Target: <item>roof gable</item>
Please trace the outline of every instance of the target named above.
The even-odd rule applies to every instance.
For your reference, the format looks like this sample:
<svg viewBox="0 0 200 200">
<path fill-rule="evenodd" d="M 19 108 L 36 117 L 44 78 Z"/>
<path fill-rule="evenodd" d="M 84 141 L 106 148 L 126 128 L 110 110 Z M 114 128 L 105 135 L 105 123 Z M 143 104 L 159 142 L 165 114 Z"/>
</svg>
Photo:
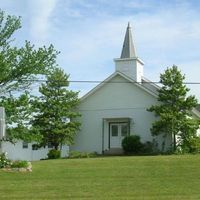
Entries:
<svg viewBox="0 0 200 200">
<path fill-rule="evenodd" d="M 153 83 L 144 77 L 142 79 L 142 83 L 138 83 L 134 81 L 134 80 L 122 73 L 118 71 L 116 71 L 116 72 L 112 74 L 107 78 L 91 90 L 79 99 L 82 101 L 85 101 L 86 99 L 94 94 L 98 91 L 104 86 L 107 84 L 111 83 L 115 83 L 114 81 L 112 82 L 112 78 L 113 79 L 118 75 L 122 77 L 129 83 L 133 84 L 142 90 L 146 92 L 152 96 L 156 98 L 158 97 L 158 89 L 161 88 L 157 85 Z M 198 109 L 194 108 L 191 112 L 192 115 L 198 117 L 196 118 L 200 118 L 200 113 Z M 115 82 L 118 83 L 120 82 Z M 124 83 L 123 81 L 122 83 Z"/>
<path fill-rule="evenodd" d="M 107 78 L 91 90 L 82 97 L 81 98 L 80 100 L 82 101 L 86 99 L 90 96 L 92 95 L 99 90 L 105 85 L 110 83 L 112 82 L 113 84 L 112 79 L 118 75 L 124 78 L 126 81 L 135 85 L 141 89 L 145 91 L 151 95 L 155 97 L 157 97 L 157 93 L 156 90 L 152 90 L 147 87 L 145 87 L 141 82 L 141 84 L 136 82 L 132 79 L 124 74 L 118 71 L 116 71 L 116 72 L 112 74 Z M 116 83 L 118 83 L 117 81 Z"/>
</svg>

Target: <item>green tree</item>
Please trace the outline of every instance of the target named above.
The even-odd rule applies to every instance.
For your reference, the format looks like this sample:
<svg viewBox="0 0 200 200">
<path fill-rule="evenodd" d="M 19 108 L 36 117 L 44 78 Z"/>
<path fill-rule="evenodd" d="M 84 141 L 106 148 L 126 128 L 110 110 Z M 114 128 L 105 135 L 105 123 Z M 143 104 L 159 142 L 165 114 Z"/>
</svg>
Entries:
<svg viewBox="0 0 200 200">
<path fill-rule="evenodd" d="M 47 77 L 47 82 L 41 85 L 39 89 L 41 96 L 36 99 L 33 104 L 36 109 L 36 114 L 32 123 L 33 127 L 38 130 L 38 131 L 43 137 L 41 145 L 45 145 L 51 143 L 55 149 L 58 149 L 59 145 L 65 144 L 69 145 L 73 143 L 74 136 L 79 128 L 80 124 L 76 118 L 80 116 L 78 112 L 77 113 L 75 109 L 79 102 L 78 96 L 78 92 L 74 92 L 66 88 L 69 86 L 68 76 L 62 70 L 57 68 L 56 70 Z"/>
<path fill-rule="evenodd" d="M 179 136 L 181 144 L 185 143 L 185 145 L 187 140 L 196 135 L 196 131 L 199 126 L 199 122 L 191 117 L 191 112 L 193 108 L 197 106 L 197 99 L 193 96 L 188 96 L 187 94 L 189 90 L 183 83 L 185 76 L 180 73 L 182 72 L 178 70 L 177 66 L 173 66 L 172 68 L 168 68 L 164 73 L 160 75 L 160 81 L 163 85 L 158 91 L 158 101 L 161 104 L 152 106 L 147 110 L 153 112 L 159 117 L 158 120 L 153 123 L 151 129 L 152 135 L 157 135 L 162 134 L 169 135 L 173 137 L 173 147 L 176 151 L 176 136 Z"/>
<path fill-rule="evenodd" d="M 57 65 L 56 62 L 56 57 L 58 53 L 51 44 L 49 47 L 43 47 L 36 49 L 29 41 L 25 41 L 25 45 L 19 48 L 12 45 L 13 40 L 13 35 L 17 30 L 21 28 L 20 17 L 13 16 L 7 15 L 0 9 L 0 72 L 0 106 L 4 106 L 6 111 L 6 115 L 8 131 L 10 138 L 14 138 L 23 139 L 23 133 L 27 132 L 27 127 L 23 121 L 27 121 L 27 114 L 29 108 L 28 101 L 29 96 L 26 90 L 30 89 L 31 84 L 33 84 L 38 78 L 50 73 Z M 20 135 L 16 133 L 17 130 L 22 133 Z M 22 109 L 27 111 L 25 115 L 25 111 L 21 112 Z"/>
<path fill-rule="evenodd" d="M 22 94 L 17 98 L 12 95 L 8 97 L 1 97 L 1 105 L 3 105 L 6 109 L 6 119 L 7 125 L 6 134 L 6 138 L 2 138 L 5 140 L 15 143 L 17 139 L 23 140 L 29 142 L 34 141 L 38 141 L 38 143 L 41 139 L 41 135 L 33 130 L 30 125 L 30 121 L 32 117 L 34 110 L 31 104 L 33 97 L 31 97 L 29 93 L 25 91 L 24 94 Z"/>
<path fill-rule="evenodd" d="M 2 11 L 0 9 L 0 72 L 1 70 L 0 77 L 0 94 L 4 95 L 14 91 L 24 90 L 32 84 L 39 75 L 45 75 L 51 71 L 57 66 L 56 61 L 56 57 L 58 53 L 51 44 L 48 48 L 44 46 L 44 47 L 36 49 L 34 47 L 30 42 L 26 41 L 24 46 L 20 48 L 14 47 L 11 45 L 13 40 L 12 35 L 21 27 L 20 18 L 15 16 L 7 15 Z"/>
</svg>

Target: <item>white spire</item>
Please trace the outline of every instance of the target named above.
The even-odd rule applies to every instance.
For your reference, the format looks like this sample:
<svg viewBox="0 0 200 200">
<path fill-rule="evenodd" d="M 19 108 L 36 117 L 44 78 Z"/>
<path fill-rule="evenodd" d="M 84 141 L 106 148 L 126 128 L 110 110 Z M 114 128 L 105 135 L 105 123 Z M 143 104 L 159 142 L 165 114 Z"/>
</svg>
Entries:
<svg viewBox="0 0 200 200">
<path fill-rule="evenodd" d="M 128 21 L 128 25 L 127 27 L 124 41 L 121 55 L 120 59 L 121 58 L 131 58 L 136 57 L 136 54 L 135 49 L 133 43 L 131 29 L 130 23 Z"/>
<path fill-rule="evenodd" d="M 136 55 L 135 49 L 133 43 L 130 24 L 129 22 L 126 31 L 125 37 L 122 50 L 121 57 L 117 59 L 113 60 L 115 61 L 115 70 L 124 74 L 130 77 L 137 82 L 141 82 L 142 81 L 143 71 L 143 66 L 144 64 Z"/>
</svg>

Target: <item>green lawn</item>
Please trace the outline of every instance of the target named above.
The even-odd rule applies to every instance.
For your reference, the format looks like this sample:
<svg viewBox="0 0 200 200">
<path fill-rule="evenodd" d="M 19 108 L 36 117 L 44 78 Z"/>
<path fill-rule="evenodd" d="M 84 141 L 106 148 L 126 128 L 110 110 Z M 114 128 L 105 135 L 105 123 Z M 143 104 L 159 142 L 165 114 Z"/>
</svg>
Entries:
<svg viewBox="0 0 200 200">
<path fill-rule="evenodd" d="M 189 155 L 185 156 L 152 156 L 130 157 L 112 157 L 81 159 L 70 159 L 52 160 L 33 162 L 33 173 L 8 172 L 0 171 L 0 200 L 8 199 L 10 200 L 17 199 L 51 199 L 55 200 L 66 199 L 143 199 L 161 200 L 163 199 L 178 200 L 176 199 L 185 200 L 190 200 L 200 199 L 200 155 Z"/>
</svg>

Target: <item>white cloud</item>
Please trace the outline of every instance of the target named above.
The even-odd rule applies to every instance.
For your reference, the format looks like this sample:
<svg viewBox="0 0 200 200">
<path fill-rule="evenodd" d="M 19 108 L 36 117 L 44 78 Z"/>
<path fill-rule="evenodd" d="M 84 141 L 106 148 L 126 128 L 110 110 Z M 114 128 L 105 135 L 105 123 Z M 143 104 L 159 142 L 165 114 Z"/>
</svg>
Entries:
<svg viewBox="0 0 200 200">
<path fill-rule="evenodd" d="M 199 13 L 189 8 L 187 4 L 182 4 L 179 8 L 171 9 L 170 11 L 163 9 L 154 13 L 136 13 L 123 16 L 112 16 L 100 19 L 90 19 L 87 24 L 84 21 L 84 29 L 78 31 L 75 27 L 75 32 L 81 35 L 71 35 L 74 40 L 75 41 L 70 44 L 71 50 L 67 57 L 71 62 L 71 68 L 67 69 L 76 77 L 84 77 L 84 80 L 89 79 L 98 80 L 108 74 L 108 71 L 112 73 L 111 68 L 114 68 L 113 58 L 120 55 L 126 25 L 128 21 L 131 21 L 133 26 L 133 32 L 136 48 L 141 59 L 145 60 L 145 75 L 153 81 L 159 81 L 159 74 L 163 72 L 166 68 L 171 66 L 174 64 L 178 65 L 186 76 L 187 80 L 193 80 L 200 81 L 198 74 L 199 74 L 199 60 L 198 56 L 200 51 L 199 40 L 200 42 L 200 26 Z M 197 96 L 200 100 L 200 92 L 196 90 L 197 86 L 190 86 Z M 104 64 L 110 64 L 107 66 Z M 76 60 L 75 62 L 71 60 Z"/>
<path fill-rule="evenodd" d="M 30 18 L 30 34 L 33 40 L 37 42 L 40 41 L 44 41 L 48 36 L 48 34 L 51 22 L 50 20 L 51 20 L 50 18 L 53 12 L 56 5 L 57 0 L 33 0 L 29 2 Z"/>
<path fill-rule="evenodd" d="M 198 6 L 191 4 L 194 1 L 178 0 L 174 0 L 173 3 L 153 0 L 127 0 L 125 4 L 123 0 L 97 0 L 93 1 L 77 0 L 68 0 L 64 1 L 52 0 L 31 0 L 22 6 L 28 8 L 25 10 L 26 18 L 30 19 L 30 31 L 32 38 L 29 39 L 35 43 L 40 41 L 40 45 L 47 41 L 54 44 L 61 53 L 58 61 L 60 66 L 64 68 L 66 72 L 71 74 L 71 79 L 76 80 L 102 80 L 114 71 L 114 65 L 113 58 L 120 56 L 122 46 L 125 32 L 128 21 L 132 23 L 134 41 L 138 55 L 146 64 L 144 70 L 145 76 L 153 81 L 159 80 L 159 74 L 163 72 L 166 68 L 176 64 L 186 75 L 187 80 L 191 80 L 200 81 L 199 74 L 200 70 L 199 66 L 200 62 L 199 54 L 200 50 L 200 17 Z M 92 85 L 80 84 L 73 84 L 79 90 L 85 91 Z M 194 91 L 200 99 L 200 95 L 197 87 Z"/>
<path fill-rule="evenodd" d="M 144 1 L 138 0 L 140 1 L 136 0 L 135 1 L 131 1 L 123 5 L 128 8 L 138 9 L 142 9 L 146 8 L 144 9 L 151 8 L 153 7 L 153 4 L 152 6 L 153 2 L 149 0 L 150 1 Z"/>
</svg>

